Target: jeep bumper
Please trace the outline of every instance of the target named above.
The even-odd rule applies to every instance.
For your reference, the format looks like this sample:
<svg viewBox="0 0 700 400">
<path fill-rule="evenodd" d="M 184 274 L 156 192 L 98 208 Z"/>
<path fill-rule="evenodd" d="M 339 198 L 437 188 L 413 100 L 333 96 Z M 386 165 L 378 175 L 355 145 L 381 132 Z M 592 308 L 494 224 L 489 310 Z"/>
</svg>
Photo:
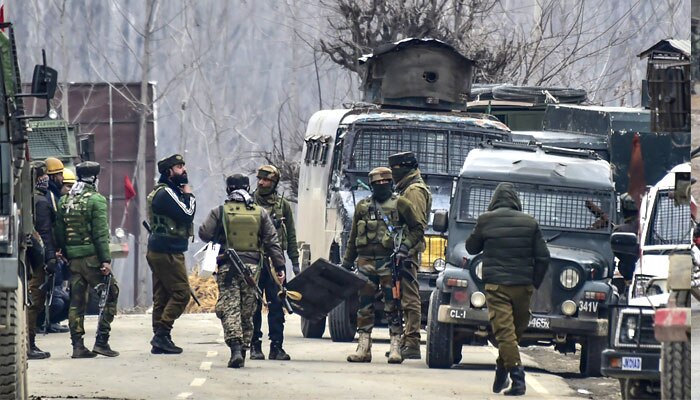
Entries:
<svg viewBox="0 0 700 400">
<path fill-rule="evenodd" d="M 660 374 L 659 370 L 660 352 L 633 350 L 607 349 L 602 352 L 601 373 L 605 376 L 620 379 L 630 379 L 659 380 Z"/>
</svg>

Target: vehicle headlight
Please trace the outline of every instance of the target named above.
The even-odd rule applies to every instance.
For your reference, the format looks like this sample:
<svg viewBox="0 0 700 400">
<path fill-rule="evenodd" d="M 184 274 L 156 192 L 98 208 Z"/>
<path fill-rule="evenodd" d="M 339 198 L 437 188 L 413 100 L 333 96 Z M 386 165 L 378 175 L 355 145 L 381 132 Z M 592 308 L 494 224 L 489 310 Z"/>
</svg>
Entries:
<svg viewBox="0 0 700 400">
<path fill-rule="evenodd" d="M 483 307 L 486 301 L 485 299 L 485 295 L 481 292 L 477 291 L 478 292 L 474 292 L 471 296 L 471 303 L 474 308 L 479 308 Z"/>
<path fill-rule="evenodd" d="M 571 289 L 575 288 L 578 284 L 580 280 L 580 273 L 576 268 L 572 267 L 566 267 L 561 271 L 559 279 L 561 284 L 563 288 L 567 289 Z"/>
<path fill-rule="evenodd" d="M 621 334 L 621 340 L 625 342 L 634 342 L 637 332 L 637 316 L 633 315 L 630 316 L 626 316 L 622 326 L 623 328 Z"/>
<path fill-rule="evenodd" d="M 474 274 L 479 281 L 482 281 L 483 279 L 483 264 L 481 260 L 478 260 L 474 267 Z"/>
<path fill-rule="evenodd" d="M 445 260 L 441 258 L 437 258 L 433 263 L 433 267 L 437 272 L 441 272 L 445 270 L 446 264 Z"/>
</svg>

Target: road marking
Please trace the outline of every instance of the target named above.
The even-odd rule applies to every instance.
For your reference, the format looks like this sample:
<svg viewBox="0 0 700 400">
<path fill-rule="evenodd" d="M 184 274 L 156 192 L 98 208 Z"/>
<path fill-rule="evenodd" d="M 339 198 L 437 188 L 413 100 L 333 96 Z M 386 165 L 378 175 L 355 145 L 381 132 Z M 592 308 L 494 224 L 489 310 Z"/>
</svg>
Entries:
<svg viewBox="0 0 700 400">
<path fill-rule="evenodd" d="M 190 384 L 190 386 L 194 387 L 198 387 L 203 385 L 205 383 L 206 379 L 207 378 L 195 378 Z"/>
<path fill-rule="evenodd" d="M 186 399 L 190 397 L 193 393 L 189 392 L 184 392 L 179 394 L 178 393 L 177 399 Z"/>
<path fill-rule="evenodd" d="M 535 391 L 541 394 L 547 394 L 549 393 L 547 389 L 541 385 L 537 379 L 532 375 L 534 374 L 529 374 L 526 380 L 527 385 L 531 386 Z"/>
<path fill-rule="evenodd" d="M 218 355 L 218 351 L 207 351 L 206 357 L 208 358 L 215 357 Z"/>
<path fill-rule="evenodd" d="M 212 362 L 202 362 L 199 369 L 204 371 L 208 371 L 211 370 Z"/>
</svg>

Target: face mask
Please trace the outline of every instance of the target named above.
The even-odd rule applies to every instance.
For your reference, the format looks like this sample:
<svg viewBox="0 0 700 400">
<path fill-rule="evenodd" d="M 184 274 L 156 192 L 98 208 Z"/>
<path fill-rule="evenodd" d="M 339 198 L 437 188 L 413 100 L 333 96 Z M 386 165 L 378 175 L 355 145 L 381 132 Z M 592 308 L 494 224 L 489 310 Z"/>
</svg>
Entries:
<svg viewBox="0 0 700 400">
<path fill-rule="evenodd" d="M 181 186 L 187 184 L 188 184 L 188 177 L 186 172 L 182 173 L 184 174 L 178 175 L 173 175 L 170 179 L 176 187 L 177 186 Z"/>
<path fill-rule="evenodd" d="M 412 167 L 404 166 L 394 166 L 390 169 L 392 169 L 392 177 L 394 181 L 394 182 L 398 182 L 402 180 L 405 176 L 409 174 L 413 169 Z"/>
<path fill-rule="evenodd" d="M 392 194 L 393 190 L 392 186 L 389 182 L 384 184 L 372 184 L 372 190 L 373 196 L 377 201 L 382 202 L 390 198 Z"/>
<path fill-rule="evenodd" d="M 37 181 L 35 185 L 36 189 L 43 191 L 49 190 L 48 189 L 49 181 L 49 177 L 50 176 L 47 175 L 37 178 Z"/>
</svg>

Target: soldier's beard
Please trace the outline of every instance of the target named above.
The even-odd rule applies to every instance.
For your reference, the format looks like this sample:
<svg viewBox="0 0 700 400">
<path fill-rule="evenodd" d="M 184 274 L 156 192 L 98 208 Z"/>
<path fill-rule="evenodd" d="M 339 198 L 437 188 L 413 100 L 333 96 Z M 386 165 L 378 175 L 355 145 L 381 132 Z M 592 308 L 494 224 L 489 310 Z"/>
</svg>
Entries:
<svg viewBox="0 0 700 400">
<path fill-rule="evenodd" d="M 258 189 L 259 194 L 263 196 L 267 196 L 273 193 L 275 189 L 275 187 L 273 186 L 266 187 L 258 186 L 257 191 Z"/>
<path fill-rule="evenodd" d="M 178 175 L 172 175 L 171 180 L 175 186 L 181 186 L 187 184 L 188 184 L 188 177 L 186 171 L 185 173 Z"/>
</svg>

